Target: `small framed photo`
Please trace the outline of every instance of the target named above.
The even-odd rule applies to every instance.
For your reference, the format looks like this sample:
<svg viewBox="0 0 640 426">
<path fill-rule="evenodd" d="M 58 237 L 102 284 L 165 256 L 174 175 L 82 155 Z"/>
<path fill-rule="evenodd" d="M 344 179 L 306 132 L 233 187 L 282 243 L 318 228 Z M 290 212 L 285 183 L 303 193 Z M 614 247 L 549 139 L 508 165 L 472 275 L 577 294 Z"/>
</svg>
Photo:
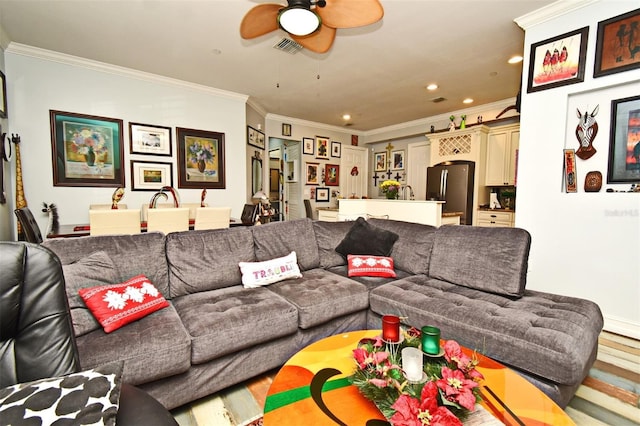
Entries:
<svg viewBox="0 0 640 426">
<path fill-rule="evenodd" d="M 129 122 L 130 154 L 146 154 L 162 156 L 172 156 L 172 141 L 171 128 L 168 127 Z"/>
<path fill-rule="evenodd" d="M 183 128 L 176 128 L 178 151 L 178 184 L 180 188 L 215 189 L 225 189 L 225 133 Z"/>
<path fill-rule="evenodd" d="M 320 167 L 319 163 L 305 163 L 305 185 L 319 185 L 320 181 L 320 171 L 319 167 Z"/>
<path fill-rule="evenodd" d="M 569 193 L 573 193 L 577 192 L 577 176 L 575 154 L 575 149 L 564 149 L 564 163 L 563 167 L 564 171 L 564 176 L 565 192 Z"/>
<path fill-rule="evenodd" d="M 305 137 L 303 139 L 303 154 L 312 155 L 314 154 L 314 142 L 315 142 L 313 138 L 309 138 Z"/>
<path fill-rule="evenodd" d="M 391 161 L 392 159 L 391 165 L 392 165 L 391 169 L 394 170 L 404 170 L 405 166 L 405 151 L 403 150 L 398 150 L 396 151 L 392 151 L 391 154 Z"/>
<path fill-rule="evenodd" d="M 247 143 L 252 146 L 262 149 L 265 149 L 265 136 L 263 132 L 250 126 L 247 126 Z"/>
<path fill-rule="evenodd" d="M 0 70 L 0 118 L 7 118 L 7 104 L 6 83 L 6 78 L 4 73 Z"/>
<path fill-rule="evenodd" d="M 374 170 L 377 172 L 382 171 L 386 171 L 387 165 L 387 156 L 386 152 L 378 152 L 374 154 Z"/>
<path fill-rule="evenodd" d="M 329 159 L 329 138 L 321 136 L 316 136 L 316 158 L 321 159 Z"/>
<path fill-rule="evenodd" d="M 602 21 L 598 23 L 595 60 L 594 69 L 594 77 L 599 77 L 615 73 L 626 71 L 633 69 L 640 68 L 640 48 L 637 42 L 638 33 L 640 26 L 640 8 L 627 13 Z M 633 37 L 632 34 L 635 34 L 636 40 L 636 45 L 632 46 L 633 42 L 628 38 Z"/>
<path fill-rule="evenodd" d="M 335 164 L 325 164 L 325 184 L 328 186 L 339 186 L 340 166 Z"/>
<path fill-rule="evenodd" d="M 318 202 L 329 202 L 330 200 L 330 192 L 329 188 L 316 188 L 315 195 L 315 201 Z"/>
<path fill-rule="evenodd" d="M 125 187 L 123 162 L 124 156 L 123 137 L 122 133 L 123 121 L 119 119 L 67 112 L 50 110 L 53 176 L 54 186 L 109 187 Z"/>
<path fill-rule="evenodd" d="M 341 144 L 340 142 L 332 141 L 331 144 L 331 157 L 338 158 L 342 157 L 341 156 Z"/>
<path fill-rule="evenodd" d="M 173 186 L 173 178 L 172 180 L 173 167 L 173 163 L 162 163 L 131 160 L 131 187 L 133 191 L 157 191 L 166 186 Z"/>
<path fill-rule="evenodd" d="M 292 129 L 291 124 L 283 123 L 282 124 L 282 135 L 285 136 L 291 136 L 292 132 Z"/>
<path fill-rule="evenodd" d="M 576 83 L 584 81 L 587 42 L 588 34 L 588 26 L 574 31 L 536 43 L 531 46 L 528 82 L 527 92 L 529 93 Z"/>
<path fill-rule="evenodd" d="M 611 120 L 610 141 L 608 163 L 607 183 L 640 182 L 640 95 L 611 101 Z"/>
</svg>

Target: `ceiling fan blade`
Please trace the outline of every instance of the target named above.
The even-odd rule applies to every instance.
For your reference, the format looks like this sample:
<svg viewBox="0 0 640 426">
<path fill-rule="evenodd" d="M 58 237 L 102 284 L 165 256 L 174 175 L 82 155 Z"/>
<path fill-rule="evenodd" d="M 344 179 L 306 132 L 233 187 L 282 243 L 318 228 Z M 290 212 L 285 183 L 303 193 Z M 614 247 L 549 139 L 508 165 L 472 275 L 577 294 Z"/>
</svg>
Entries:
<svg viewBox="0 0 640 426">
<path fill-rule="evenodd" d="M 242 20 L 240 27 L 240 33 L 243 39 L 252 39 L 266 34 L 279 28 L 277 18 L 278 13 L 284 6 L 277 4 L 261 4 L 249 10 Z"/>
<path fill-rule="evenodd" d="M 316 7 L 315 10 L 322 19 L 323 24 L 335 28 L 351 28 L 364 26 L 372 24 L 383 18 L 384 10 L 379 0 L 326 0 L 326 7 Z"/>
<path fill-rule="evenodd" d="M 336 35 L 336 29 L 322 24 L 319 30 L 307 36 L 296 36 L 289 34 L 292 38 L 295 41 L 307 49 L 317 53 L 326 53 L 331 47 Z"/>
</svg>

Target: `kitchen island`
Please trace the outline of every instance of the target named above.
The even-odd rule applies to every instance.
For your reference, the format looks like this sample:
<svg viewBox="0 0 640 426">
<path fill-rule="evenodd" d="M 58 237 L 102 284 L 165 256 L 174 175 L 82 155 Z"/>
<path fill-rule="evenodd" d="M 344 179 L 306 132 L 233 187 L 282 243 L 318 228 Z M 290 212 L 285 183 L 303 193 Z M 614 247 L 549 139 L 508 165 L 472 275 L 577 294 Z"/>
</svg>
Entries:
<svg viewBox="0 0 640 426">
<path fill-rule="evenodd" d="M 440 201 L 404 200 L 370 199 L 340 199 L 337 216 L 337 220 L 341 221 L 350 220 L 354 220 L 361 216 L 366 217 L 385 218 L 395 220 L 425 224 L 435 226 L 440 226 L 446 224 L 459 224 L 462 213 L 450 213 L 443 215 L 442 209 L 444 202 Z"/>
</svg>

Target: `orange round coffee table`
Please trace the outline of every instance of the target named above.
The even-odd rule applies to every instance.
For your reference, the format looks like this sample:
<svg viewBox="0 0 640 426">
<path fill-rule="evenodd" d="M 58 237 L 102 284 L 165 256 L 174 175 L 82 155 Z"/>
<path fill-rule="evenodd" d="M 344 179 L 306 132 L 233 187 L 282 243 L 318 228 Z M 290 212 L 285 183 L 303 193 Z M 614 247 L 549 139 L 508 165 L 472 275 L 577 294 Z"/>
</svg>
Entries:
<svg viewBox="0 0 640 426">
<path fill-rule="evenodd" d="M 373 403 L 362 396 L 356 387 L 349 383 L 348 378 L 356 367 L 351 353 L 362 338 L 380 336 L 381 330 L 366 330 L 349 332 L 325 338 L 306 347 L 291 357 L 276 375 L 267 394 L 264 410 L 264 426 L 330 425 L 341 424 L 352 426 L 379 425 L 387 424 L 385 418 Z M 571 425 L 575 424 L 562 409 L 537 388 L 515 372 L 495 361 L 478 354 L 479 362 L 477 369 L 485 378 L 481 384 L 483 399 L 481 405 L 499 421 L 507 425 L 546 425 L 550 426 Z"/>
</svg>

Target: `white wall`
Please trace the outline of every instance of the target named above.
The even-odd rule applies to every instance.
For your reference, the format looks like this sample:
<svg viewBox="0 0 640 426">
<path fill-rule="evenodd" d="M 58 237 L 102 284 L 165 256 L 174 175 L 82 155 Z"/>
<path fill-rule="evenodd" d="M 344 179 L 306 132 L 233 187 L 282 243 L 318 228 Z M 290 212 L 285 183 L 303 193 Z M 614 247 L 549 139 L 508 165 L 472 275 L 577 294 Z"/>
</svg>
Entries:
<svg viewBox="0 0 640 426">
<path fill-rule="evenodd" d="M 130 164 L 131 159 L 173 163 L 173 184 L 178 190 L 182 202 L 199 202 L 201 189 L 178 189 L 177 151 L 174 128 L 181 127 L 225 133 L 226 189 L 208 189 L 206 201 L 213 206 L 231 206 L 233 217 L 240 217 L 246 198 L 246 141 L 245 110 L 246 96 L 190 84 L 19 45 L 11 44 L 5 53 L 6 72 L 9 82 L 10 132 L 20 134 L 25 197 L 44 233 L 48 218 L 38 211 L 43 202 L 57 204 L 61 224 L 88 223 L 88 206 L 92 203 L 110 203 L 114 188 L 78 187 L 53 186 L 51 143 L 49 113 L 50 109 L 122 119 L 125 153 L 124 160 L 126 191 L 123 202 L 133 209 L 148 202 L 154 192 L 142 191 L 131 191 Z M 128 122 L 151 124 L 171 127 L 173 136 L 173 157 L 129 155 Z"/>
<path fill-rule="evenodd" d="M 640 69 L 593 79 L 593 74 L 598 22 L 637 8 L 637 1 L 597 1 L 565 14 L 552 10 L 540 10 L 537 17 L 528 16 L 525 20 L 525 58 L 529 58 L 529 45 L 588 25 L 589 31 L 584 82 L 528 94 L 524 80 L 522 105 L 516 225 L 529 231 L 532 237 L 527 288 L 587 298 L 598 303 L 605 316 L 605 329 L 640 338 L 640 193 L 605 193 L 606 188 L 628 190 L 631 184 L 606 184 L 611 100 L 640 94 Z M 574 133 L 577 122 L 575 110 L 578 103 L 581 109 L 600 106 L 597 120 L 600 127 L 594 143 L 598 153 L 587 161 L 577 159 L 579 193 L 563 193 L 562 188 L 562 149 L 578 147 Z M 601 170 L 605 181 L 599 193 L 584 193 L 584 175 L 591 170 Z M 523 70 L 528 70 L 529 64 L 526 59 Z"/>
</svg>

